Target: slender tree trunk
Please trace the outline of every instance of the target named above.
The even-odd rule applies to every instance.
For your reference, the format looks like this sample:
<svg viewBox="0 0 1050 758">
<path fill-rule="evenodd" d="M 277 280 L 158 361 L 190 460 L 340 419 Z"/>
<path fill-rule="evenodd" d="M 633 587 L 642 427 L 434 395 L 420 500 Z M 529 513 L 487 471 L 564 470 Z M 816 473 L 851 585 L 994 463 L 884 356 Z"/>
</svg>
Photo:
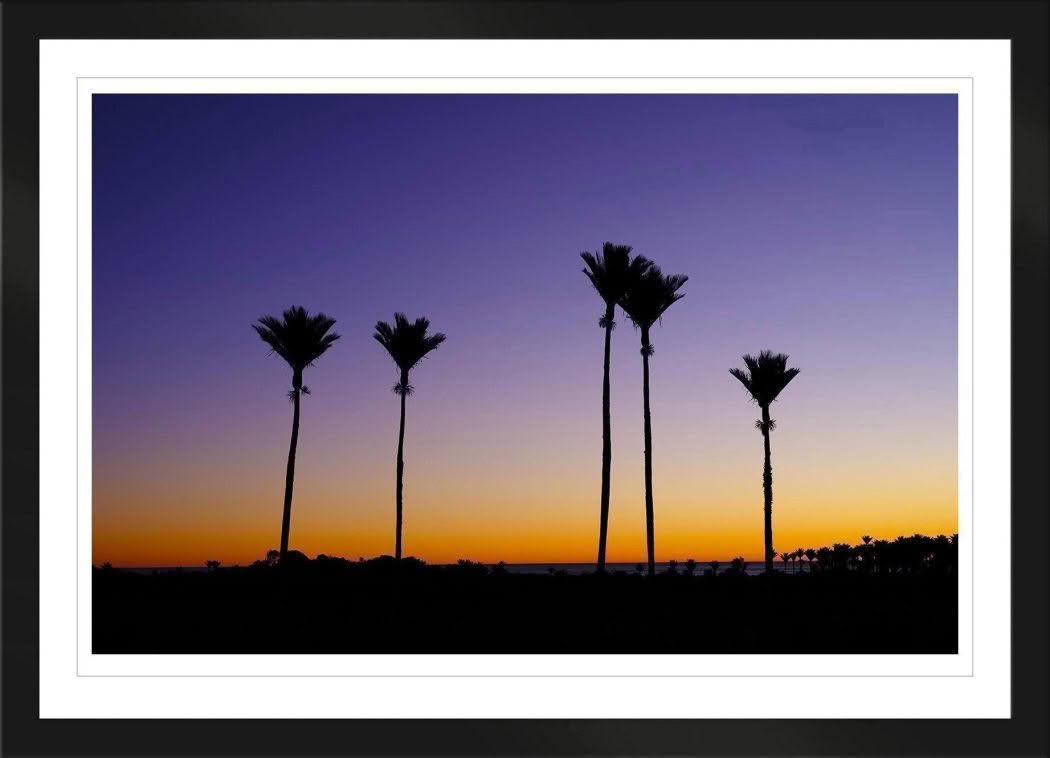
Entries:
<svg viewBox="0 0 1050 758">
<path fill-rule="evenodd" d="M 643 386 L 644 444 L 645 497 L 646 515 L 646 532 L 649 576 L 655 576 L 654 525 L 654 513 L 652 487 L 652 446 L 649 381 L 649 355 L 651 351 L 648 328 L 642 328 Z"/>
<path fill-rule="evenodd" d="M 597 563 L 598 572 L 605 572 L 609 511 L 611 464 L 611 428 L 610 405 L 610 369 L 611 335 L 615 313 L 615 306 L 607 306 L 605 320 L 603 387 L 602 412 L 603 434 L 599 541 Z"/>
<path fill-rule="evenodd" d="M 296 456 L 300 417 L 301 379 L 297 381 L 293 380 L 293 387 L 292 396 L 294 411 L 290 444 L 287 463 L 285 490 L 280 547 L 280 563 L 284 564 L 288 549 L 291 509 Z"/>
<path fill-rule="evenodd" d="M 769 416 L 768 407 L 762 407 L 762 429 L 764 444 L 763 488 L 764 494 L 764 537 L 766 560 L 766 572 L 773 573 L 773 556 L 774 552 L 773 545 L 772 522 L 772 479 Z"/>
<path fill-rule="evenodd" d="M 404 468 L 403 451 L 405 424 L 406 400 L 408 384 L 408 372 L 402 372 L 401 376 L 400 403 L 400 419 L 396 466 L 396 520 L 395 559 L 400 560 L 402 556 L 403 497 L 403 472 Z"/>
</svg>

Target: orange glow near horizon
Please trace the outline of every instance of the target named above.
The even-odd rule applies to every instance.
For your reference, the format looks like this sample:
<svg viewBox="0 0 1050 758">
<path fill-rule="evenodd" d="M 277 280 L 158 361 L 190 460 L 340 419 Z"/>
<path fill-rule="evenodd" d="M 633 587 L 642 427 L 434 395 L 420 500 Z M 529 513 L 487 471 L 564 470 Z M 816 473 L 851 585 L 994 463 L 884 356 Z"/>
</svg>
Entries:
<svg viewBox="0 0 1050 758">
<path fill-rule="evenodd" d="M 530 478 L 526 459 L 490 466 L 470 481 L 451 476 L 441 455 L 423 461 L 416 451 L 406 472 L 405 551 L 430 563 L 448 563 L 463 558 L 490 563 L 593 562 L 597 550 L 597 473 L 574 480 L 565 461 L 544 467 L 565 484 L 551 486 L 552 479 Z M 794 435 L 786 430 L 773 433 L 782 451 L 774 456 L 774 537 L 777 551 L 859 541 L 862 533 L 885 539 L 916 533 L 949 534 L 957 531 L 955 456 L 945 456 L 939 465 L 917 464 L 903 441 L 892 458 L 876 459 L 869 450 L 853 465 L 834 464 L 829 457 L 821 469 L 819 454 L 801 455 L 786 447 Z M 136 485 L 125 480 L 120 495 L 96 484 L 95 499 L 107 507 L 95 510 L 94 562 L 131 567 L 197 565 L 214 558 L 228 565 L 247 565 L 278 545 L 283 473 L 278 465 L 266 480 L 241 490 L 202 470 L 198 478 L 156 491 L 148 479 Z M 749 560 L 761 560 L 762 510 L 759 434 L 747 429 L 734 435 L 748 454 L 731 456 L 725 448 L 692 463 L 672 450 L 655 467 L 657 560 L 727 561 L 739 554 Z M 295 495 L 290 546 L 312 557 L 320 553 L 352 559 L 393 553 L 393 483 L 385 481 L 382 451 L 373 451 L 377 472 L 367 480 L 343 467 L 348 479 L 360 483 L 345 490 L 324 483 L 338 463 L 312 457 L 307 442 Z M 643 492 L 640 461 L 614 465 L 608 561 L 634 563 L 645 561 Z M 503 492 L 505 482 L 515 482 L 513 490 Z M 141 507 L 151 492 L 152 506 Z"/>
</svg>

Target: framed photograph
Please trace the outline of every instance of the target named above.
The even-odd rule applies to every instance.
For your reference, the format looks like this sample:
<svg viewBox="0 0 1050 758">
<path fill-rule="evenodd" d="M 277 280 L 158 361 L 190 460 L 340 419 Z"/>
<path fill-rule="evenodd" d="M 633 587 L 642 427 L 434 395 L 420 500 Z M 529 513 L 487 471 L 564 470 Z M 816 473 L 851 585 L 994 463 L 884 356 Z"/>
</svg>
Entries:
<svg viewBox="0 0 1050 758">
<path fill-rule="evenodd" d="M 1047 520 L 1047 3 L 906 4 L 866 3 L 50 3 L 4 2 L 2 21 L 3 751 L 5 755 L 669 754 L 692 755 L 1047 755 Z"/>
</svg>

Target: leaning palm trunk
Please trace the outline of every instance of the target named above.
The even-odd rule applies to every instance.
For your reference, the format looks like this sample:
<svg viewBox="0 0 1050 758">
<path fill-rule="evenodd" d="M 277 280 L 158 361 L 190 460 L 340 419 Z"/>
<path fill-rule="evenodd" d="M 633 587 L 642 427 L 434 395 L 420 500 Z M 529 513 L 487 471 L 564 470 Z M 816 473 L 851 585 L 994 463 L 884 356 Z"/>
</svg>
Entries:
<svg viewBox="0 0 1050 758">
<path fill-rule="evenodd" d="M 649 382 L 649 356 L 652 351 L 649 339 L 649 333 L 648 328 L 642 328 L 643 391 L 644 445 L 645 504 L 646 508 L 646 531 L 648 566 L 648 576 L 655 576 L 654 533 L 654 510 L 652 488 L 652 443 Z"/>
<path fill-rule="evenodd" d="M 300 417 L 301 394 L 309 394 L 309 390 L 303 385 L 303 371 L 323 355 L 341 335 L 329 331 L 336 322 L 323 313 L 311 315 L 302 306 L 294 306 L 284 312 L 281 319 L 271 316 L 263 316 L 252 326 L 262 341 L 292 368 L 292 390 L 287 394 L 294 406 L 292 431 L 287 464 L 279 559 L 283 566 L 288 550 L 291 508 Z"/>
<path fill-rule="evenodd" d="M 301 378 L 297 382 L 293 382 L 292 398 L 293 404 L 293 417 L 291 437 L 286 472 L 286 477 L 280 548 L 280 560 L 282 565 L 287 554 L 290 528 L 290 520 L 298 436 L 300 421 Z"/>
<path fill-rule="evenodd" d="M 603 380 L 603 404 L 602 408 L 603 422 L 602 473 L 600 504 L 600 523 L 597 568 L 599 574 L 605 570 L 609 512 L 611 465 L 611 429 L 610 406 L 610 372 L 611 332 L 613 328 L 614 306 L 608 306 L 605 315 L 604 363 Z"/>
<path fill-rule="evenodd" d="M 396 467 L 396 520 L 395 559 L 400 560 L 402 556 L 403 499 L 403 474 L 404 468 L 403 449 L 405 429 L 406 399 L 408 392 L 408 373 L 402 371 L 400 389 L 400 420 Z"/>
<path fill-rule="evenodd" d="M 762 406 L 762 430 L 764 445 L 763 488 L 764 496 L 764 536 L 766 573 L 772 573 L 774 555 L 772 529 L 772 481 L 770 435 L 770 418 L 767 406 Z"/>
</svg>

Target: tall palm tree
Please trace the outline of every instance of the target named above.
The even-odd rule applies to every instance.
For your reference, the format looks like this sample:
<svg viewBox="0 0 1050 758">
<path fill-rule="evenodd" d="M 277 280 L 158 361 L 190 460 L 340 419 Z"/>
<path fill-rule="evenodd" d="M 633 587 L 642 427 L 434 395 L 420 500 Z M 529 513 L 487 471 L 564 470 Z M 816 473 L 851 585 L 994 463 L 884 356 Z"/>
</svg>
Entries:
<svg viewBox="0 0 1050 758">
<path fill-rule="evenodd" d="M 669 307 L 686 295 L 678 291 L 689 280 L 686 275 L 663 275 L 659 267 L 652 263 L 644 273 L 629 285 L 620 303 L 624 311 L 641 333 L 641 351 L 643 366 L 643 405 L 645 493 L 648 563 L 649 576 L 655 576 L 653 495 L 652 490 L 652 446 L 649 377 L 649 357 L 655 352 L 650 339 L 650 329 L 662 316 Z"/>
<path fill-rule="evenodd" d="M 604 331 L 604 357 L 602 410 L 603 438 L 600 504 L 600 515 L 597 572 L 605 571 L 610 491 L 611 448 L 610 393 L 610 371 L 611 333 L 615 326 L 615 307 L 624 296 L 630 282 L 638 279 L 652 264 L 643 256 L 630 257 L 632 247 L 605 242 L 601 252 L 584 252 L 580 254 L 585 264 L 583 271 L 604 303 L 605 310 L 598 323 Z"/>
<path fill-rule="evenodd" d="M 753 400 L 761 409 L 762 417 L 754 424 L 762 432 L 764 443 L 764 464 L 763 475 L 765 561 L 767 573 L 773 571 L 772 500 L 772 478 L 770 440 L 770 433 L 775 427 L 775 421 L 769 417 L 769 407 L 792 379 L 799 374 L 799 368 L 786 368 L 788 356 L 784 354 L 775 354 L 770 351 L 761 351 L 757 357 L 747 354 L 743 358 L 747 371 L 736 368 L 729 369 L 730 373 L 743 384 Z"/>
<path fill-rule="evenodd" d="M 309 394 L 309 388 L 303 384 L 303 371 L 327 351 L 341 335 L 329 331 L 336 321 L 323 313 L 310 314 L 302 307 L 294 306 L 284 312 L 281 319 L 271 316 L 263 316 L 252 326 L 263 341 L 280 357 L 286 361 L 292 370 L 292 388 L 288 395 L 293 404 L 293 422 L 287 464 L 279 560 L 283 562 L 287 556 L 296 453 L 300 420 L 300 402 L 302 394 Z"/>
<path fill-rule="evenodd" d="M 399 381 L 392 389 L 400 398 L 400 419 L 396 466 L 396 511 L 395 558 L 399 560 L 402 556 L 403 494 L 403 476 L 404 464 L 403 455 L 405 423 L 406 398 L 414 389 L 409 383 L 409 372 L 425 357 L 445 341 L 446 335 L 442 333 L 426 334 L 431 322 L 423 316 L 410 323 L 403 313 L 395 313 L 394 326 L 382 321 L 377 322 L 373 338 L 384 347 L 396 365 L 400 373 Z"/>
</svg>

